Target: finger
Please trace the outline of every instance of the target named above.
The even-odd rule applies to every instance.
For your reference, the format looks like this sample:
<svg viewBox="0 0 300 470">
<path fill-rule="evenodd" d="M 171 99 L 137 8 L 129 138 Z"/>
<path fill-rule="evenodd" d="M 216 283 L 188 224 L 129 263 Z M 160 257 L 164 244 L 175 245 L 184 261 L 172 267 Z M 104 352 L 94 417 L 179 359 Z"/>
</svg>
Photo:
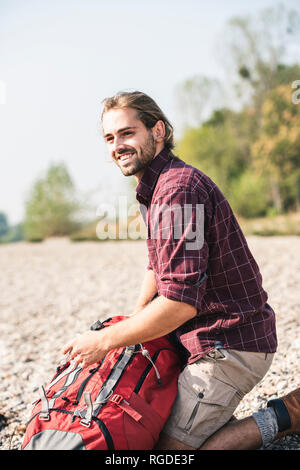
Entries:
<svg viewBox="0 0 300 470">
<path fill-rule="evenodd" d="M 68 359 L 71 361 L 75 361 L 80 357 L 81 351 L 77 350 L 78 349 L 73 349 L 71 353 L 70 354 Z"/>
<path fill-rule="evenodd" d="M 74 359 L 74 365 L 75 367 L 80 366 L 82 368 L 83 368 L 82 363 L 83 361 L 81 357 L 77 355 Z"/>
<path fill-rule="evenodd" d="M 89 358 L 89 357 L 85 355 L 81 355 L 81 362 L 82 360 L 81 367 L 84 368 L 85 368 L 91 365 L 92 363 L 92 362 Z"/>
<path fill-rule="evenodd" d="M 78 339 L 78 337 L 82 335 L 79 334 L 76 334 L 75 338 L 73 338 L 73 340 L 65 345 L 63 351 L 62 349 L 62 354 L 66 354 L 72 351 L 73 348 L 75 343 L 76 339 Z"/>
<path fill-rule="evenodd" d="M 73 348 L 73 345 L 74 344 L 70 343 L 64 347 L 62 351 L 62 354 L 65 355 L 71 352 Z"/>
</svg>

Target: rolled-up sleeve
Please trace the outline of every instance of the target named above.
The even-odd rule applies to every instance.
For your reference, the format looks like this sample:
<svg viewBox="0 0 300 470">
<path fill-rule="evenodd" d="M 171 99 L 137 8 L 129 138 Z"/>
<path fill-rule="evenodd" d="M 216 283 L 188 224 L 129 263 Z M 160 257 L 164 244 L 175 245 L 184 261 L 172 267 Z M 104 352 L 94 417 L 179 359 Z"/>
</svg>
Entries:
<svg viewBox="0 0 300 470">
<path fill-rule="evenodd" d="M 205 226 L 207 222 L 206 205 L 207 201 L 197 192 L 184 187 L 175 187 L 159 197 L 152 205 L 149 217 L 149 222 L 151 230 L 151 241 L 149 241 L 151 264 L 156 275 L 158 293 L 169 299 L 187 303 L 197 308 L 200 314 L 202 298 L 206 287 L 208 255 L 208 247 L 205 237 Z"/>
</svg>

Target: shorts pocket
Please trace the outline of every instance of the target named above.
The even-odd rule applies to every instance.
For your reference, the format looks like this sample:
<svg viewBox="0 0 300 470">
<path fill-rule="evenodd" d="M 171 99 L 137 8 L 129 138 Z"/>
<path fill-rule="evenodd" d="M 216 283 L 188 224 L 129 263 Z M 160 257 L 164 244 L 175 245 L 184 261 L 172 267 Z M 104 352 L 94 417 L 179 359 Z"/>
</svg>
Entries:
<svg viewBox="0 0 300 470">
<path fill-rule="evenodd" d="M 207 430 L 213 427 L 218 430 L 218 423 L 224 419 L 224 415 L 228 414 L 228 419 L 230 419 L 234 409 L 230 404 L 236 392 L 234 388 L 212 377 L 207 381 L 203 382 L 203 386 L 202 391 L 195 393 L 192 388 L 188 389 L 183 383 L 182 388 L 183 393 L 179 393 L 175 406 L 172 413 L 175 419 L 176 425 L 182 430 L 187 433 L 195 433 L 201 435 L 203 434 L 203 430 Z M 198 383 L 199 385 L 199 376 Z"/>
</svg>

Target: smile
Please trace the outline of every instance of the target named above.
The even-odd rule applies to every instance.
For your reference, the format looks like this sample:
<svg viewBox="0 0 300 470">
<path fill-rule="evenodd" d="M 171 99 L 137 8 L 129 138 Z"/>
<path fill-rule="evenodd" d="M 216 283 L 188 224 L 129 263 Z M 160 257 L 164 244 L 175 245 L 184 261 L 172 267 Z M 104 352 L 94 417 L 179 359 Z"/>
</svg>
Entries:
<svg viewBox="0 0 300 470">
<path fill-rule="evenodd" d="M 126 153 L 119 156 L 118 159 L 119 160 L 122 162 L 127 160 L 133 156 L 133 152 L 129 153 Z"/>
</svg>

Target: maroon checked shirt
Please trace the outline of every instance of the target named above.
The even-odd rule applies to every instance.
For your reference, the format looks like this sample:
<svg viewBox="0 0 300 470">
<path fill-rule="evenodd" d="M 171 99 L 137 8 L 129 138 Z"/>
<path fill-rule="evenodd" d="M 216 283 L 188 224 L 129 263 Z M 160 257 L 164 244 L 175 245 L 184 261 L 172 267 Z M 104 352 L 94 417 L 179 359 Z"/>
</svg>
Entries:
<svg viewBox="0 0 300 470">
<path fill-rule="evenodd" d="M 155 276 L 158 294 L 172 300 L 188 303 L 197 308 L 197 315 L 176 330 L 176 336 L 188 352 L 188 363 L 194 362 L 214 348 L 216 341 L 221 341 L 223 347 L 254 352 L 276 352 L 277 344 L 274 312 L 267 302 L 267 295 L 262 286 L 262 277 L 257 264 L 250 251 L 245 238 L 228 202 L 214 182 L 201 171 L 191 166 L 165 149 L 150 162 L 136 189 L 137 199 L 141 205 L 141 211 L 147 226 L 148 235 L 147 242 L 149 261 L 148 269 L 152 269 Z"/>
</svg>

